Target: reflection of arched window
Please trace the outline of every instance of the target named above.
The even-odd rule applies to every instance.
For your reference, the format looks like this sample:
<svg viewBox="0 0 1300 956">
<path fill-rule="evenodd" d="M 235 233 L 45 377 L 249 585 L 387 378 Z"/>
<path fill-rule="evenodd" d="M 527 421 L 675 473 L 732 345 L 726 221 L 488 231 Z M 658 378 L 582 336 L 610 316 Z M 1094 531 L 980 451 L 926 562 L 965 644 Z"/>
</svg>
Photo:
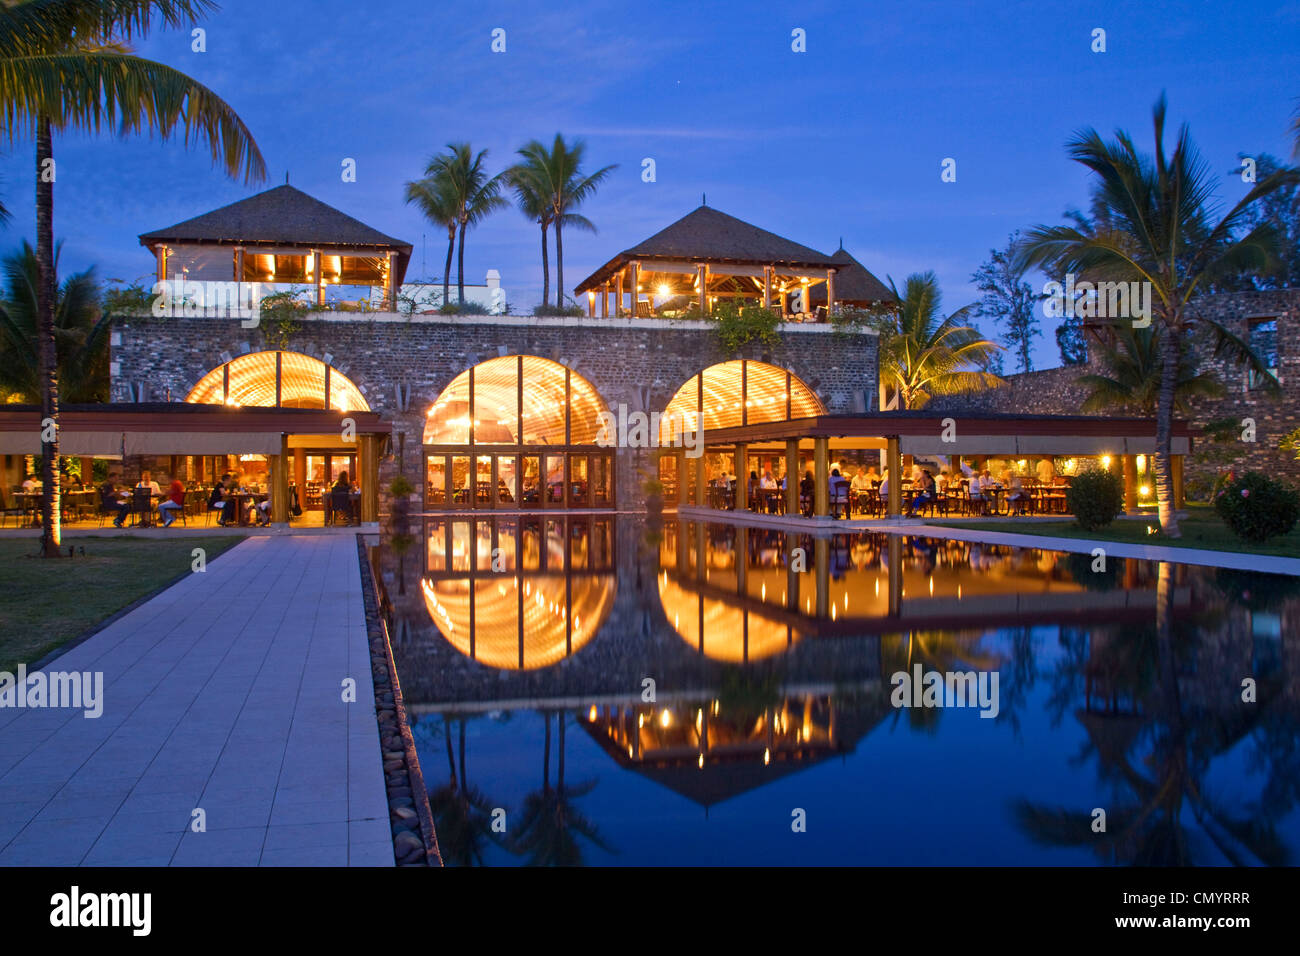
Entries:
<svg viewBox="0 0 1300 956">
<path fill-rule="evenodd" d="M 344 411 L 369 411 L 369 405 L 352 381 L 320 360 L 304 354 L 286 351 L 270 351 L 243 355 L 210 371 L 192 389 L 186 399 L 189 403 L 269 407 L 327 408 Z"/>
<path fill-rule="evenodd" d="M 421 585 L 429 615 L 444 638 L 461 653 L 489 667 L 505 670 L 531 670 L 552 665 L 582 649 L 596 635 L 612 610 L 617 588 L 614 572 L 612 524 L 606 520 L 496 520 L 429 522 L 426 526 L 426 574 Z"/>
<path fill-rule="evenodd" d="M 801 379 L 784 369 L 758 361 L 733 360 L 709 367 L 686 382 L 669 402 L 662 423 L 660 441 L 667 444 L 684 421 L 686 430 L 694 430 L 695 420 L 705 430 L 802 418 L 824 414 L 826 410 L 813 391 Z"/>
<path fill-rule="evenodd" d="M 692 647 L 710 659 L 734 663 L 744 663 L 763 659 L 784 652 L 802 637 L 802 633 L 779 619 L 776 613 L 766 613 L 763 609 L 750 607 L 739 597 L 729 600 L 719 596 L 706 596 L 702 590 L 662 572 L 658 579 L 659 595 L 666 618 L 680 637 Z"/>
<path fill-rule="evenodd" d="M 424 435 L 425 445 L 460 445 L 469 443 L 472 423 L 474 445 L 571 445 L 594 444 L 600 429 L 599 416 L 606 406 L 589 382 L 558 363 L 540 357 L 515 355 L 490 359 L 460 374 L 442 392 L 429 410 Z"/>
</svg>

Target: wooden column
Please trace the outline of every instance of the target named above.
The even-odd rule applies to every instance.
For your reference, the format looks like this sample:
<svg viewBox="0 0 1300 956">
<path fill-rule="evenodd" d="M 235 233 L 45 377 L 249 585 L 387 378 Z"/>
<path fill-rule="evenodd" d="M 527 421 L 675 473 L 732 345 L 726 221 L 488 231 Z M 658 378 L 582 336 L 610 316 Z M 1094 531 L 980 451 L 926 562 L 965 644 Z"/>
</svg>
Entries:
<svg viewBox="0 0 1300 956">
<path fill-rule="evenodd" d="M 706 447 L 695 461 L 695 504 L 700 507 L 706 506 L 707 502 L 705 464 L 705 453 L 707 453 Z"/>
<path fill-rule="evenodd" d="M 595 317 L 596 313 L 595 306 L 595 294 L 594 290 L 588 290 L 587 294 L 588 298 L 588 313 L 589 317 Z"/>
<path fill-rule="evenodd" d="M 1184 455 L 1171 455 L 1171 474 L 1173 489 L 1173 505 L 1176 511 L 1183 509 L 1185 504 L 1183 472 L 1184 468 Z"/>
<path fill-rule="evenodd" d="M 687 487 L 688 471 L 687 469 L 688 461 L 685 450 L 684 449 L 677 451 L 677 502 L 679 506 L 687 504 Z M 694 459 L 698 462 L 700 459 Z"/>
<path fill-rule="evenodd" d="M 701 315 L 708 315 L 707 286 L 707 280 L 708 272 L 706 264 L 697 264 L 698 305 Z"/>
<path fill-rule="evenodd" d="M 787 440 L 785 451 L 786 481 L 786 514 L 795 515 L 799 513 L 799 496 L 798 451 L 799 446 L 797 440 Z"/>
<path fill-rule="evenodd" d="M 602 285 L 601 296 L 601 317 L 606 319 L 609 315 L 609 283 L 607 282 Z"/>
<path fill-rule="evenodd" d="M 736 482 L 734 504 L 736 511 L 749 511 L 748 478 L 748 447 L 746 443 L 737 443 L 735 447 L 734 458 L 736 477 Z"/>
<path fill-rule="evenodd" d="M 167 247 L 164 245 L 159 245 L 156 250 L 157 264 L 157 281 L 162 282 L 167 282 Z"/>
<path fill-rule="evenodd" d="M 234 279 L 236 283 L 242 283 L 244 275 L 245 255 L 245 247 L 241 246 L 237 246 L 234 251 L 233 259 Z"/>
<path fill-rule="evenodd" d="M 300 506 L 305 505 L 306 465 L 306 456 L 305 449 L 294 449 L 294 478 L 299 496 L 299 502 Z"/>
<path fill-rule="evenodd" d="M 358 466 L 362 474 L 361 485 L 360 519 L 363 524 L 378 522 L 377 451 L 376 435 L 364 434 L 358 437 L 360 443 Z M 476 468 L 476 460 L 471 458 L 471 469 Z M 475 493 L 477 488 L 473 485 Z"/>
<path fill-rule="evenodd" d="M 288 473 L 289 451 L 287 434 L 282 433 L 280 441 L 280 453 L 272 458 L 272 476 L 273 488 L 271 496 L 271 519 L 274 524 L 287 525 L 289 520 L 289 506 Z"/>
<path fill-rule="evenodd" d="M 771 265 L 764 266 L 763 287 L 763 308 L 768 309 L 771 307 L 772 278 L 773 268 Z"/>
<path fill-rule="evenodd" d="M 1136 455 L 1123 455 L 1124 504 L 1125 513 L 1130 515 L 1138 513 L 1137 472 Z"/>
<path fill-rule="evenodd" d="M 391 312 L 396 311 L 396 299 L 397 291 L 395 279 L 395 252 L 389 251 L 386 256 L 387 264 L 387 269 L 385 281 L 385 310 Z"/>
<path fill-rule="evenodd" d="M 887 437 L 886 462 L 888 477 L 887 517 L 896 518 L 901 515 L 901 497 L 902 463 L 899 451 L 899 439 L 895 436 Z"/>
<path fill-rule="evenodd" d="M 615 278 L 615 316 L 621 316 L 623 308 L 623 273 L 620 271 Z"/>
<path fill-rule="evenodd" d="M 322 264 L 323 258 L 320 250 L 313 250 L 311 253 L 313 274 L 315 286 L 315 300 L 318 307 L 323 307 L 325 303 L 325 292 L 322 274 Z"/>
<path fill-rule="evenodd" d="M 825 517 L 829 515 L 829 439 L 824 437 L 814 438 L 814 517 Z"/>
<path fill-rule="evenodd" d="M 835 270 L 828 268 L 826 281 L 827 305 L 827 316 L 828 320 L 833 311 L 835 303 L 834 286 L 834 280 Z"/>
<path fill-rule="evenodd" d="M 630 271 L 629 275 L 631 287 L 630 291 L 631 297 L 631 307 L 630 312 L 633 317 L 638 316 L 639 304 L 639 295 L 640 271 L 639 262 L 632 262 L 630 265 Z"/>
</svg>

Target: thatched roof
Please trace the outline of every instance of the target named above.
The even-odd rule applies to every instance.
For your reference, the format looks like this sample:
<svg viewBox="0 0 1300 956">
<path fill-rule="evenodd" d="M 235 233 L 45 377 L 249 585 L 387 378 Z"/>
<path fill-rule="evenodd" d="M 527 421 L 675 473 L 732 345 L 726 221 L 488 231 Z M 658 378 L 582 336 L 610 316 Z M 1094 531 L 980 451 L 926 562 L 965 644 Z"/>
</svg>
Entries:
<svg viewBox="0 0 1300 956">
<path fill-rule="evenodd" d="M 329 248 L 337 247 L 370 251 L 380 254 L 390 250 L 397 253 L 397 282 L 402 281 L 413 245 L 387 235 L 287 184 L 271 189 L 166 228 L 140 235 L 140 244 L 148 248 L 165 243 Z"/>
<path fill-rule="evenodd" d="M 707 206 L 701 206 L 637 245 L 621 252 L 598 270 L 576 286 L 575 291 L 580 293 L 597 287 L 632 261 L 643 261 L 652 271 L 654 260 L 682 260 L 723 264 L 730 263 L 757 266 L 770 265 L 822 269 L 837 267 L 836 261 L 824 254 Z"/>
<path fill-rule="evenodd" d="M 840 248 L 830 258 L 839 265 L 834 280 L 834 291 L 837 304 L 862 305 L 895 300 L 895 296 L 891 290 L 844 249 Z M 826 304 L 826 291 L 824 285 L 817 285 L 811 289 L 810 297 L 813 307 Z"/>
</svg>

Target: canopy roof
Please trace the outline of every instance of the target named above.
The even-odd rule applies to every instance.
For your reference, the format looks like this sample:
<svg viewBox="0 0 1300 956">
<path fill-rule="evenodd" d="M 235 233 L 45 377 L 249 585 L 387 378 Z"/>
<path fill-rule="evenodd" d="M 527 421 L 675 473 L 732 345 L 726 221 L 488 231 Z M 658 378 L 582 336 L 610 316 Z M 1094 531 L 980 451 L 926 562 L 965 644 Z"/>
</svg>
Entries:
<svg viewBox="0 0 1300 956">
<path fill-rule="evenodd" d="M 766 265 L 794 267 L 808 269 L 832 269 L 840 265 L 834 258 L 710 207 L 701 206 L 635 246 L 621 252 L 576 287 L 578 293 L 596 288 L 632 261 L 643 261 L 648 269 L 653 270 L 653 262 L 688 260 L 696 262 L 727 263 L 760 267 Z"/>
<path fill-rule="evenodd" d="M 153 248 L 160 244 L 205 244 L 318 248 L 332 247 L 378 253 L 392 251 L 396 253 L 397 283 L 401 284 L 412 250 L 412 245 L 387 235 L 291 186 L 287 183 L 166 228 L 140 235 L 141 246 Z"/>
</svg>

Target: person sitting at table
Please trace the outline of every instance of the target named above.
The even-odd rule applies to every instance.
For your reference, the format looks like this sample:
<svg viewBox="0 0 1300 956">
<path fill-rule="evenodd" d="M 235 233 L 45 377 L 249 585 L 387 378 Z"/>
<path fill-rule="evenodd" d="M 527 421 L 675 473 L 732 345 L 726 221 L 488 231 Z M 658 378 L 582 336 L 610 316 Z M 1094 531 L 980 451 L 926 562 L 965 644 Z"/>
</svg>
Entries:
<svg viewBox="0 0 1300 956">
<path fill-rule="evenodd" d="M 269 489 L 265 499 L 254 506 L 254 510 L 251 512 L 256 518 L 258 525 L 262 527 L 268 527 L 272 524 L 271 517 L 271 495 Z"/>
<path fill-rule="evenodd" d="M 973 509 L 982 514 L 987 511 L 987 495 L 985 487 L 985 480 L 979 472 L 974 472 L 969 483 L 969 496 Z"/>
<path fill-rule="evenodd" d="M 43 487 L 43 483 L 33 474 L 26 477 L 22 484 L 22 490 L 26 493 L 37 493 L 41 491 Z"/>
<path fill-rule="evenodd" d="M 851 490 L 855 496 L 869 492 L 873 488 L 871 476 L 869 475 L 865 466 L 859 466 L 857 473 L 853 478 L 850 484 Z"/>
<path fill-rule="evenodd" d="M 349 479 L 348 471 L 342 471 L 331 490 L 332 494 L 342 493 L 350 496 L 353 491 L 353 487 Z M 345 514 L 349 523 L 352 521 L 351 502 L 349 498 Z"/>
<path fill-rule="evenodd" d="M 908 508 L 907 517 L 915 517 L 916 511 L 931 503 L 935 500 L 936 484 L 934 477 L 928 469 L 923 469 L 919 481 L 914 482 L 914 486 L 917 490 Z"/>
<path fill-rule="evenodd" d="M 838 468 L 833 468 L 828 479 L 828 496 L 833 516 L 836 503 L 841 501 L 845 504 L 844 514 L 845 518 L 849 518 L 849 498 L 850 482 L 842 476 Z"/>
<path fill-rule="evenodd" d="M 767 491 L 776 490 L 778 486 L 776 480 L 773 475 L 770 468 L 765 470 L 760 482 L 760 489 Z"/>
<path fill-rule="evenodd" d="M 152 496 L 161 496 L 162 492 L 158 483 L 152 479 L 151 471 L 146 470 L 141 472 L 141 477 L 139 482 L 135 487 L 140 490 L 148 490 Z"/>
<path fill-rule="evenodd" d="M 121 499 L 121 494 L 112 478 L 108 477 L 98 490 L 100 497 L 100 512 L 106 514 L 116 512 L 116 516 L 113 521 L 114 527 L 121 528 L 124 520 L 130 508 L 129 504 Z"/>
<path fill-rule="evenodd" d="M 1009 491 L 1007 496 L 1008 502 L 1014 502 L 1016 511 L 1023 514 L 1030 497 L 1019 474 L 1011 473 L 1008 485 Z"/>
<path fill-rule="evenodd" d="M 209 495 L 208 510 L 220 510 L 222 514 L 217 523 L 223 527 L 235 521 L 236 500 L 227 494 L 227 483 L 231 477 L 229 473 L 225 473 L 214 484 Z"/>
<path fill-rule="evenodd" d="M 177 478 L 173 478 L 169 486 L 168 495 L 158 506 L 159 516 L 162 520 L 164 529 L 175 521 L 175 512 L 183 510 L 185 491 L 183 483 Z"/>
<path fill-rule="evenodd" d="M 887 509 L 889 497 L 889 472 L 886 468 L 878 487 L 878 493 L 879 499 Z"/>
<path fill-rule="evenodd" d="M 800 482 L 799 489 L 801 504 L 805 502 L 804 509 L 804 514 L 811 514 L 813 499 L 815 491 L 815 480 L 813 471 L 808 470 L 803 478 Z"/>
</svg>

